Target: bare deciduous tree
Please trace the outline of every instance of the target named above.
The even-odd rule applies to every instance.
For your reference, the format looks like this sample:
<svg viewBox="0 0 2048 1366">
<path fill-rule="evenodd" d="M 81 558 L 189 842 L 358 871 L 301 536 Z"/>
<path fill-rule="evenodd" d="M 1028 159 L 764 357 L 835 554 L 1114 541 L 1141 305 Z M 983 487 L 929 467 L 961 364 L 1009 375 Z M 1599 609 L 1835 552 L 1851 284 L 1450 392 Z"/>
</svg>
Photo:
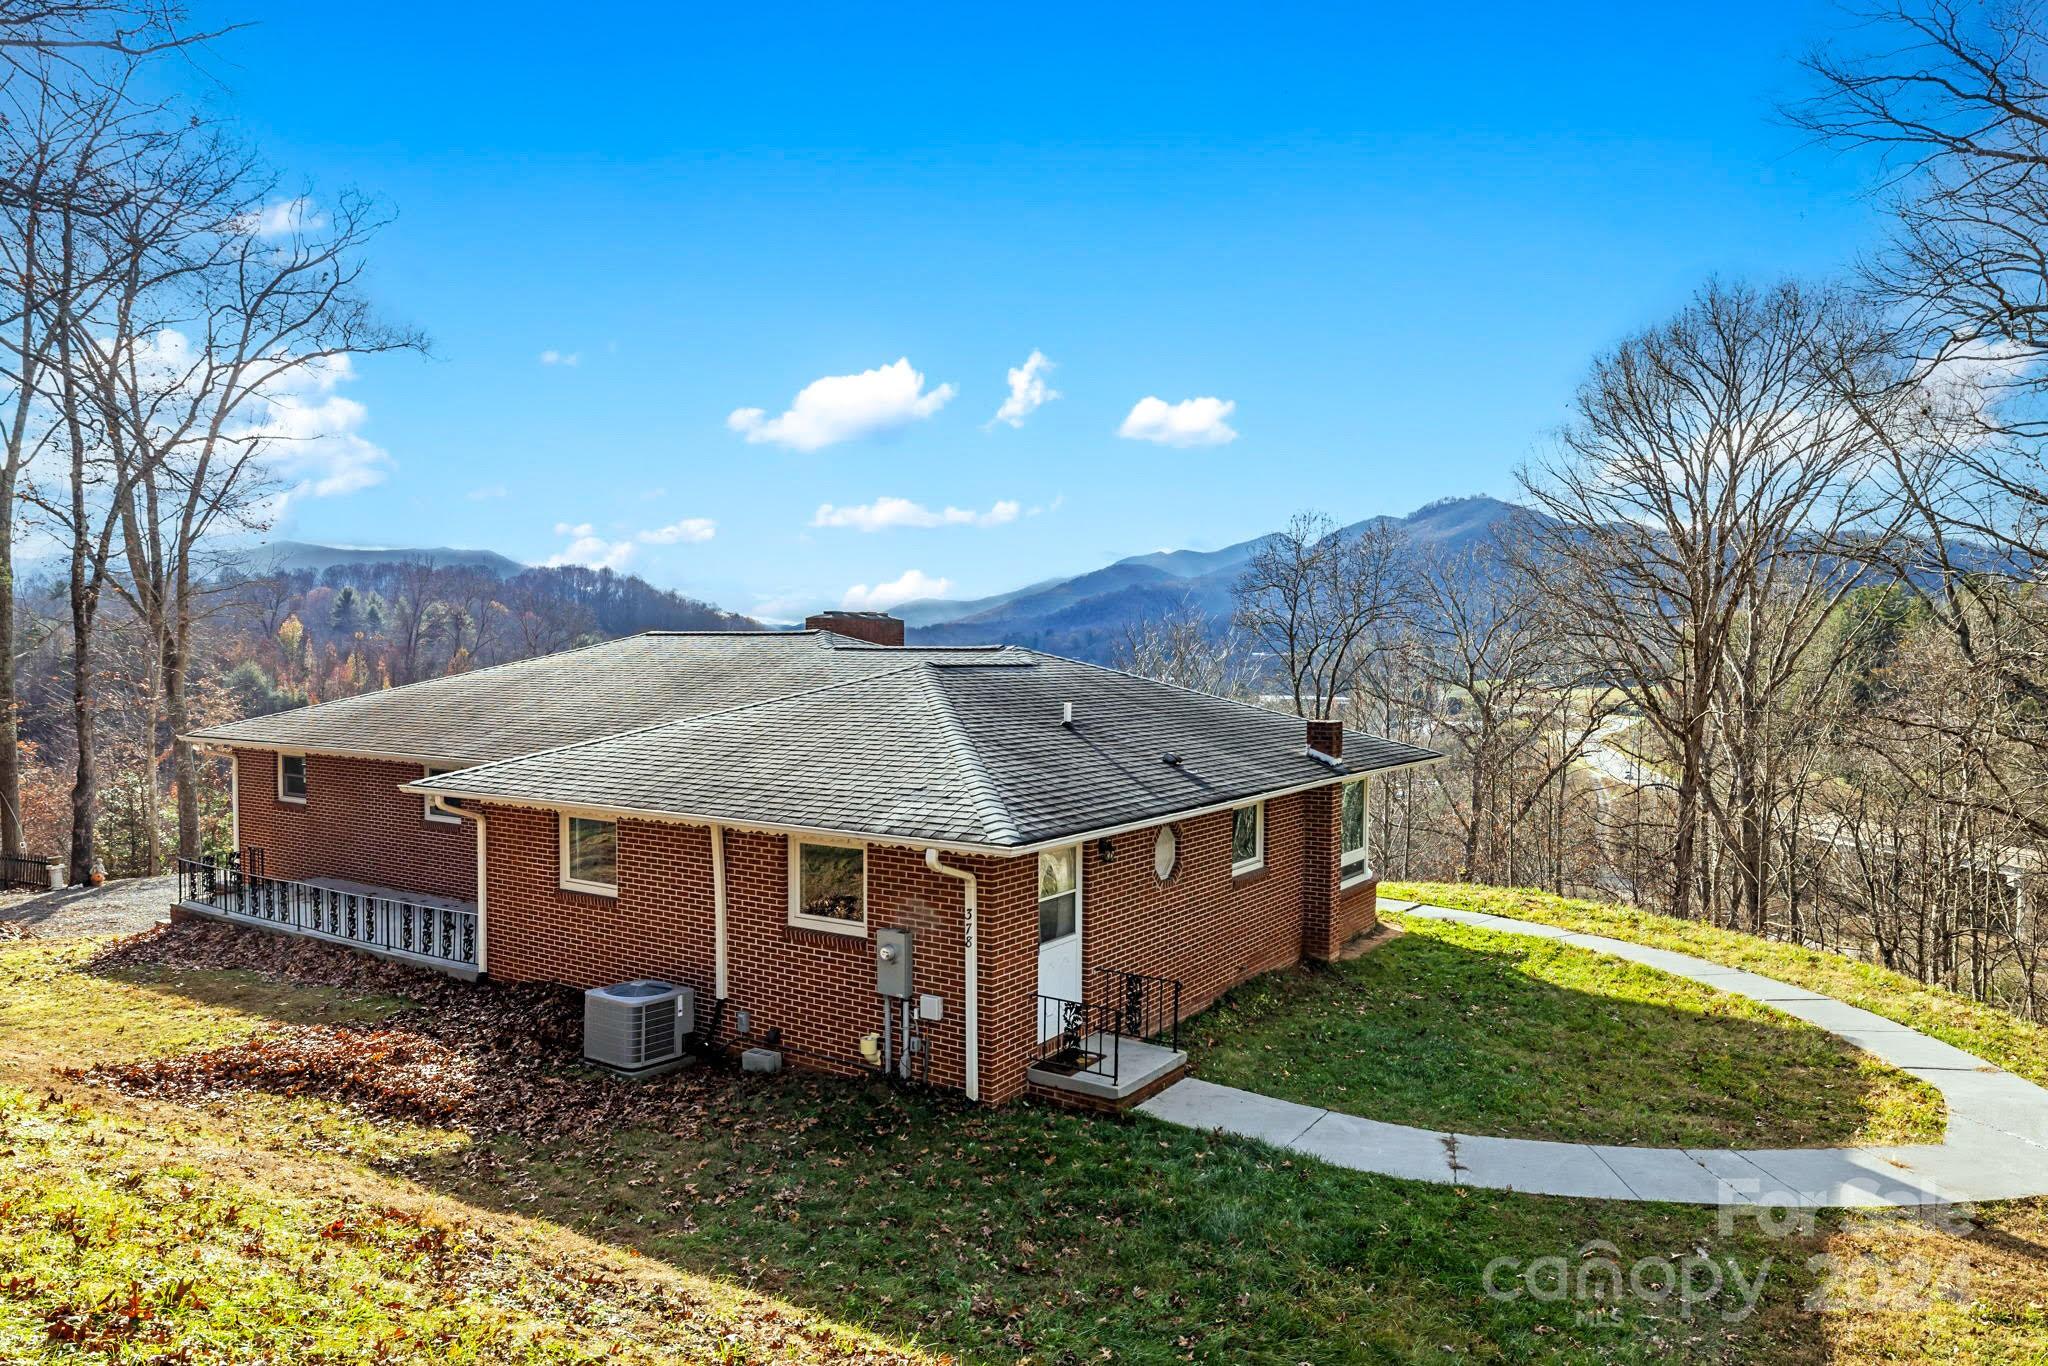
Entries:
<svg viewBox="0 0 2048 1366">
<path fill-rule="evenodd" d="M 1554 454 L 1523 472 L 1524 485 L 1545 516 L 1543 540 L 1585 659 L 1623 688 L 1668 748 L 1677 775 L 1672 905 L 1682 915 L 1695 905 L 1702 819 L 1724 813 L 1710 787 L 1709 748 L 1753 750 L 1754 718 L 1774 709 L 1833 605 L 1855 584 L 1860 564 L 1849 552 L 1891 539 L 1897 504 L 1884 481 L 1888 450 L 1870 415 L 1888 393 L 1887 336 L 1842 292 L 1787 284 L 1765 291 L 1714 283 L 1671 321 L 1632 338 L 1597 360 Z M 1758 896 L 1760 844 L 1745 840 L 1743 875 Z M 1750 820 L 1760 796 L 1738 795 L 1732 820 Z M 1732 697 L 1739 723 L 1718 726 Z"/>
<path fill-rule="evenodd" d="M 1338 529 L 1324 513 L 1303 512 L 1258 547 L 1236 585 L 1236 625 L 1254 645 L 1264 651 L 1283 674 L 1296 715 L 1327 719 L 1356 683 L 1370 656 L 1382 648 L 1409 593 L 1402 538 L 1387 522 L 1376 522 L 1357 529 Z"/>
</svg>

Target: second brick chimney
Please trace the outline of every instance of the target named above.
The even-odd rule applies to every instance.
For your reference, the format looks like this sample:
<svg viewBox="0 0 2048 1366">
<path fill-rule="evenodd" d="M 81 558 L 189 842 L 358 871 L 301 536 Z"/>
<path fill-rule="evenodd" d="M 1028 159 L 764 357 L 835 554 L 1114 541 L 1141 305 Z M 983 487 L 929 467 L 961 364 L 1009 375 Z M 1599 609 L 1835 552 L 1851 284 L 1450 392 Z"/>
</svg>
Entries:
<svg viewBox="0 0 2048 1366">
<path fill-rule="evenodd" d="M 862 612 L 833 610 L 813 615 L 804 620 L 805 629 L 828 631 L 875 645 L 901 647 L 905 641 L 905 624 L 902 620 L 881 612 Z"/>
<path fill-rule="evenodd" d="M 1343 747 L 1343 729 L 1341 721 L 1312 719 L 1306 722 L 1306 741 L 1308 748 L 1331 758 L 1341 758 Z"/>
</svg>

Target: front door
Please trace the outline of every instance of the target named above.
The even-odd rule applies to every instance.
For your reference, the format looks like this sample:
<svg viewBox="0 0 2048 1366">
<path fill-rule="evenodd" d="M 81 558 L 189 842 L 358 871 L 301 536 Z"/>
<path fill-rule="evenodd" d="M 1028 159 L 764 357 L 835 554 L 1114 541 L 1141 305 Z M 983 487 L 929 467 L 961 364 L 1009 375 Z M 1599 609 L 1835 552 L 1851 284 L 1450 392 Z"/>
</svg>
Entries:
<svg viewBox="0 0 2048 1366">
<path fill-rule="evenodd" d="M 1044 852 L 1039 855 L 1039 892 L 1038 1035 L 1040 1042 L 1059 1033 L 1064 1026 L 1064 1013 L 1045 998 L 1078 1003 L 1083 999 L 1081 941 L 1082 894 L 1080 883 L 1080 846 L 1071 847 Z"/>
</svg>

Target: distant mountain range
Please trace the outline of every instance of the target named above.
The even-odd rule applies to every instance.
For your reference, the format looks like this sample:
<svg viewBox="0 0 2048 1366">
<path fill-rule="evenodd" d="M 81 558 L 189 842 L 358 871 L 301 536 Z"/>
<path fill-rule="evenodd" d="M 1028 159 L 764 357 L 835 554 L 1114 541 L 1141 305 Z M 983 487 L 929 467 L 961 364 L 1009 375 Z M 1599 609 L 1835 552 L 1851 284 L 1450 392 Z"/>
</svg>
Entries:
<svg viewBox="0 0 2048 1366">
<path fill-rule="evenodd" d="M 1003 594 L 968 600 L 916 600 L 892 609 L 907 622 L 911 641 L 924 644 L 1015 643 L 1083 659 L 1105 659 L 1114 652 L 1132 625 L 1192 607 L 1221 624 L 1233 611 L 1232 587 L 1250 560 L 1272 534 L 1213 550 L 1166 550 L 1128 557 L 1078 576 L 1041 581 Z M 1525 511 L 1487 496 L 1439 499 L 1403 517 L 1377 516 L 1352 525 L 1347 531 L 1391 523 L 1417 545 L 1436 545 L 1456 550 L 1487 537 L 1501 520 Z"/>
<path fill-rule="evenodd" d="M 318 574 L 333 566 L 363 567 L 428 561 L 439 567 L 466 567 L 482 569 L 508 579 L 529 567 L 494 551 L 445 547 L 380 548 L 323 545 L 290 540 L 277 540 L 239 551 L 230 558 L 236 570 L 253 575 L 310 571 Z"/>
</svg>

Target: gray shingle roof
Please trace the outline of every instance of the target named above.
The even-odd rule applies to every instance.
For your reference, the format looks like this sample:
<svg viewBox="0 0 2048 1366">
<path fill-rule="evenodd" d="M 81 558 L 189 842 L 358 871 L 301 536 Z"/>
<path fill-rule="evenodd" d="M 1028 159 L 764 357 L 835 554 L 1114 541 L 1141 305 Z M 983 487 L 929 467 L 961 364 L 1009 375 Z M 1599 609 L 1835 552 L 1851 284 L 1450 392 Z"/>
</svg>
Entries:
<svg viewBox="0 0 2048 1366">
<path fill-rule="evenodd" d="M 1036 652 L 1011 649 L 996 652 L 886 651 L 885 666 L 854 677 L 481 766 L 421 782 L 418 789 L 483 799 L 767 825 L 932 843 L 1015 848 L 1153 820 L 1438 757 L 1429 751 L 1347 730 L 1341 769 L 1308 755 L 1300 719 Z M 1066 703 L 1075 707 L 1072 729 L 1060 724 Z"/>
<path fill-rule="evenodd" d="M 692 633 L 655 632 L 199 730 L 190 735 L 195 741 L 395 757 L 458 766 L 494 761 L 900 668 L 910 657 L 987 657 L 996 650 L 907 651 L 867 645 L 827 632 L 802 632 Z"/>
</svg>

